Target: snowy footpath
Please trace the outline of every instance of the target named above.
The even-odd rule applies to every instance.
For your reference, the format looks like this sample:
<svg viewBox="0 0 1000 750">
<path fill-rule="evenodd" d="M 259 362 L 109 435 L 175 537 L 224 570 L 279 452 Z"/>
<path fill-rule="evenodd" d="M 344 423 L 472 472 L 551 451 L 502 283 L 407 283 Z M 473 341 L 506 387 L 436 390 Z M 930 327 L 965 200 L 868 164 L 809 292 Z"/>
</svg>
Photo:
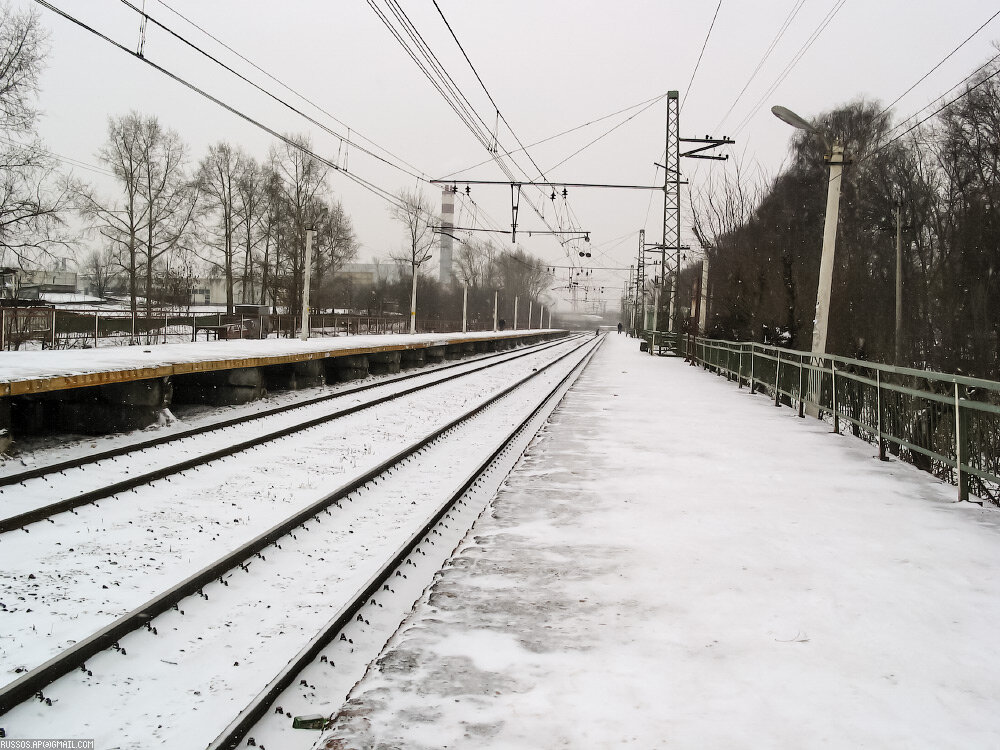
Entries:
<svg viewBox="0 0 1000 750">
<path fill-rule="evenodd" d="M 611 334 L 482 517 L 317 743 L 322 748 L 739 748 L 1000 748 L 1000 512 L 952 502 L 955 491 L 907 465 L 875 461 L 872 446 L 784 408 L 683 362 L 640 354 L 636 340 Z"/>
</svg>

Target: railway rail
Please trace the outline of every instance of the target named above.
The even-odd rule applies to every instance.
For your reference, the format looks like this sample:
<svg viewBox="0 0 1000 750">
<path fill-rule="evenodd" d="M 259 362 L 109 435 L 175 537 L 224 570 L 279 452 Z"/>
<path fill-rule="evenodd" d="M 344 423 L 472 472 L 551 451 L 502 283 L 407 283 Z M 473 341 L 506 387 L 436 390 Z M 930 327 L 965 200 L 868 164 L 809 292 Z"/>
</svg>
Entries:
<svg viewBox="0 0 1000 750">
<path fill-rule="evenodd" d="M 560 345 L 564 340 L 527 347 L 514 353 L 504 352 L 472 361 L 457 362 L 428 371 L 416 372 L 341 389 L 320 396 L 169 433 L 126 445 L 5 475 L 0 477 L 0 498 L 4 493 L 3 488 L 17 485 L 26 490 L 26 482 L 36 480 L 50 484 L 56 475 L 65 476 L 65 472 L 93 466 L 103 461 L 117 462 L 119 458 L 134 457 L 145 451 L 171 443 L 224 430 L 338 400 L 361 393 L 384 389 L 409 380 L 420 379 L 417 384 L 351 405 L 329 411 L 178 461 L 107 484 L 0 518 L 0 535 L 50 518 L 55 515 L 98 501 L 206 464 L 345 416 L 433 387 L 449 379 L 468 376 Z M 443 372 L 449 373 L 443 377 L 436 377 Z"/>
<path fill-rule="evenodd" d="M 364 580 L 327 623 L 305 643 L 267 685 L 216 740 L 212 747 L 235 747 L 281 693 L 355 618 L 368 622 L 360 613 L 365 606 L 375 606 L 373 593 L 391 589 L 386 578 L 406 576 L 402 570 L 416 553 L 425 557 L 441 527 L 460 505 L 468 509 L 470 492 L 484 493 L 484 473 L 491 470 L 502 478 L 547 413 L 554 405 L 557 393 L 564 390 L 594 352 L 593 339 L 575 342 L 574 348 L 512 384 L 289 517 L 42 664 L 0 690 L 0 713 L 14 714 L 15 724 L 52 710 L 47 703 L 65 704 L 74 689 L 60 686 L 67 681 L 84 682 L 84 690 L 93 691 L 102 678 L 94 673 L 121 672 L 121 666 L 108 663 L 108 649 L 125 653 L 125 639 L 156 637 L 157 627 L 166 634 L 181 628 L 179 619 L 189 619 L 197 633 L 199 618 L 184 618 L 180 605 L 191 597 L 197 597 L 184 608 L 209 607 L 209 598 L 225 601 L 230 582 L 254 568 L 273 568 L 269 585 L 257 580 L 244 586 L 252 596 L 265 589 L 281 593 L 293 567 L 282 569 L 280 560 L 294 553 L 282 549 L 304 544 L 295 533 L 309 527 L 311 535 L 335 534 L 343 542 L 353 530 L 344 531 L 343 519 L 363 505 L 384 523 L 388 510 L 382 502 L 394 498 L 401 517 L 408 498 L 422 494 L 437 502 L 409 502 L 416 507 L 406 522 L 379 547 L 393 549 L 373 570 L 370 554 L 349 581 Z M 504 421 L 514 404 L 522 411 L 500 442 L 483 450 L 483 436 L 497 434 L 498 426 L 484 423 L 490 419 Z M 474 443 L 478 448 L 473 466 L 452 459 L 459 444 L 463 454 Z M 328 538 L 317 539 L 307 556 L 332 553 Z M 360 534 L 353 541 L 366 550 L 375 543 Z M 539 379 L 558 380 L 539 395 Z M 227 617 L 221 613 L 207 616 L 213 623 Z M 413 518 L 425 513 L 413 532 Z M 523 403 L 534 388 L 529 408 Z M 116 681 L 104 678 L 104 687 Z M 451 549 L 442 544 L 437 552 Z M 127 673 L 119 678 L 130 683 Z"/>
</svg>

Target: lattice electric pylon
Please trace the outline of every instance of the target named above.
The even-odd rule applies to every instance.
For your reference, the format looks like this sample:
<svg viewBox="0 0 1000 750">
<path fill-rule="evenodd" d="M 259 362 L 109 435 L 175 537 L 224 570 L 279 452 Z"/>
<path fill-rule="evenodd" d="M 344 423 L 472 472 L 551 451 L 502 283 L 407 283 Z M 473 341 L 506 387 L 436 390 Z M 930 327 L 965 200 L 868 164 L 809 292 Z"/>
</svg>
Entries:
<svg viewBox="0 0 1000 750">
<path fill-rule="evenodd" d="M 664 169 L 664 196 L 663 227 L 660 263 L 661 300 L 665 292 L 668 301 L 665 305 L 669 312 L 667 318 L 667 331 L 673 331 L 676 280 L 680 270 L 681 224 L 681 191 L 679 119 L 679 104 L 678 91 L 669 91 L 667 96 L 666 143 Z M 668 272 L 673 272 L 673 280 L 668 282 Z"/>
</svg>

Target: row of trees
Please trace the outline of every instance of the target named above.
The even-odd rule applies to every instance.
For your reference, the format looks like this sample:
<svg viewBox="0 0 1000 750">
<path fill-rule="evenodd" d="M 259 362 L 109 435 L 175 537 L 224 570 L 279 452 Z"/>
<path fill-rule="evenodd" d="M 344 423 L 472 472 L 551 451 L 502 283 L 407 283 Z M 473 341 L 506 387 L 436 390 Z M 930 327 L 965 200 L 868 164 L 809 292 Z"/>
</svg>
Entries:
<svg viewBox="0 0 1000 750">
<path fill-rule="evenodd" d="M 141 295 L 150 307 L 169 290 L 172 279 L 192 279 L 207 266 L 216 269 L 225 280 L 227 311 L 241 301 L 297 310 L 301 303 L 306 228 L 315 228 L 312 274 L 316 305 L 323 305 L 330 275 L 357 255 L 358 243 L 349 217 L 339 202 L 329 196 L 326 165 L 314 156 L 306 136 L 292 136 L 273 147 L 263 163 L 235 145 L 223 142 L 213 145 L 192 171 L 187 168 L 187 148 L 178 134 L 153 119 L 134 112 L 108 120 L 108 138 L 98 158 L 114 175 L 117 192 L 109 196 L 80 182 L 71 186 L 81 214 L 104 242 L 87 260 L 86 269 L 97 277 L 113 281 L 116 269 L 125 284 L 134 311 Z"/>
<path fill-rule="evenodd" d="M 97 160 L 112 178 L 99 186 L 59 175 L 55 157 L 44 150 L 36 135 L 39 75 L 48 47 L 37 11 L 16 11 L 0 3 L 0 267 L 40 268 L 52 264 L 55 255 L 76 256 L 83 245 L 93 248 L 77 265 L 97 293 L 124 291 L 134 313 L 165 303 L 188 304 L 195 281 L 210 274 L 224 279 L 228 313 L 239 303 L 254 303 L 287 310 L 300 310 L 303 292 L 306 229 L 314 229 L 310 298 L 313 308 L 347 307 L 407 311 L 419 285 L 422 319 L 460 320 L 463 297 L 458 285 L 467 284 L 470 318 L 492 319 L 494 291 L 502 288 L 501 304 L 511 304 L 515 297 L 536 303 L 549 281 L 541 263 L 521 250 L 503 251 L 491 243 L 459 243 L 453 284 L 441 285 L 420 272 L 436 245 L 437 210 L 421 192 L 401 192 L 391 213 L 404 227 L 404 249 L 392 258 L 409 272 L 396 283 L 380 277 L 370 288 L 355 288 L 336 271 L 357 256 L 359 245 L 350 217 L 328 187 L 328 165 L 316 156 L 306 135 L 284 136 L 261 161 L 234 143 L 218 142 L 195 162 L 181 136 L 153 117 L 134 112 L 109 118 L 106 139 Z"/>
<path fill-rule="evenodd" d="M 463 304 L 467 305 L 467 317 L 473 324 L 491 321 L 496 304 L 498 315 L 513 323 L 514 300 L 524 303 L 519 320 L 526 321 L 529 304 L 538 309 L 539 300 L 550 286 L 551 276 L 541 261 L 520 248 L 502 249 L 491 240 L 459 239 L 453 262 L 451 284 L 441 284 L 426 276 L 421 277 L 419 270 L 433 259 L 432 251 L 437 241 L 436 226 L 440 223 L 427 197 L 420 191 L 404 191 L 399 196 L 392 216 L 403 225 L 406 239 L 405 250 L 390 257 L 408 271 L 408 279 L 399 283 L 392 292 L 397 309 L 415 312 L 419 297 L 422 319 L 461 321 Z M 404 300 L 401 294 L 408 280 L 409 298 Z"/>
<path fill-rule="evenodd" d="M 858 101 L 818 116 L 816 123 L 845 142 L 851 162 L 844 170 L 827 350 L 833 353 L 888 362 L 895 360 L 896 209 L 901 206 L 903 226 L 902 257 L 903 309 L 900 363 L 997 379 L 1000 372 L 1000 82 L 994 65 L 971 81 L 962 96 L 903 137 L 894 137 L 910 125 L 893 129 L 889 113 L 873 102 Z M 704 191 L 693 200 L 695 231 L 710 262 L 710 335 L 725 338 L 768 340 L 798 349 L 810 348 L 828 181 L 824 144 L 815 136 L 801 131 L 793 141 L 791 163 L 768 184 L 759 187 L 738 170 L 731 178 Z M 681 309 L 691 307 L 691 291 L 700 268 L 684 270 L 679 286 Z"/>
</svg>

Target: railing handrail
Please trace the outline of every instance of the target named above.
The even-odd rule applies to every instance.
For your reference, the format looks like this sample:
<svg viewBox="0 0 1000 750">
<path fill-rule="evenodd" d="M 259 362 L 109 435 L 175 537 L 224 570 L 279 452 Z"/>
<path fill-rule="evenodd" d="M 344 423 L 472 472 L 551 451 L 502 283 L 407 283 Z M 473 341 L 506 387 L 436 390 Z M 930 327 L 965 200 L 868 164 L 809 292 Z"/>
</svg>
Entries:
<svg viewBox="0 0 1000 750">
<path fill-rule="evenodd" d="M 814 355 L 810 352 L 791 349 L 770 344 L 748 341 L 738 341 L 700 337 L 696 337 L 696 342 L 703 345 L 722 344 L 743 348 L 775 350 L 782 353 L 810 359 L 817 357 L 844 364 L 878 370 L 883 373 L 902 375 L 979 388 L 983 388 L 1000 392 L 1000 382 L 968 376 L 890 365 L 869 360 L 863 360 L 832 354 Z"/>
</svg>

